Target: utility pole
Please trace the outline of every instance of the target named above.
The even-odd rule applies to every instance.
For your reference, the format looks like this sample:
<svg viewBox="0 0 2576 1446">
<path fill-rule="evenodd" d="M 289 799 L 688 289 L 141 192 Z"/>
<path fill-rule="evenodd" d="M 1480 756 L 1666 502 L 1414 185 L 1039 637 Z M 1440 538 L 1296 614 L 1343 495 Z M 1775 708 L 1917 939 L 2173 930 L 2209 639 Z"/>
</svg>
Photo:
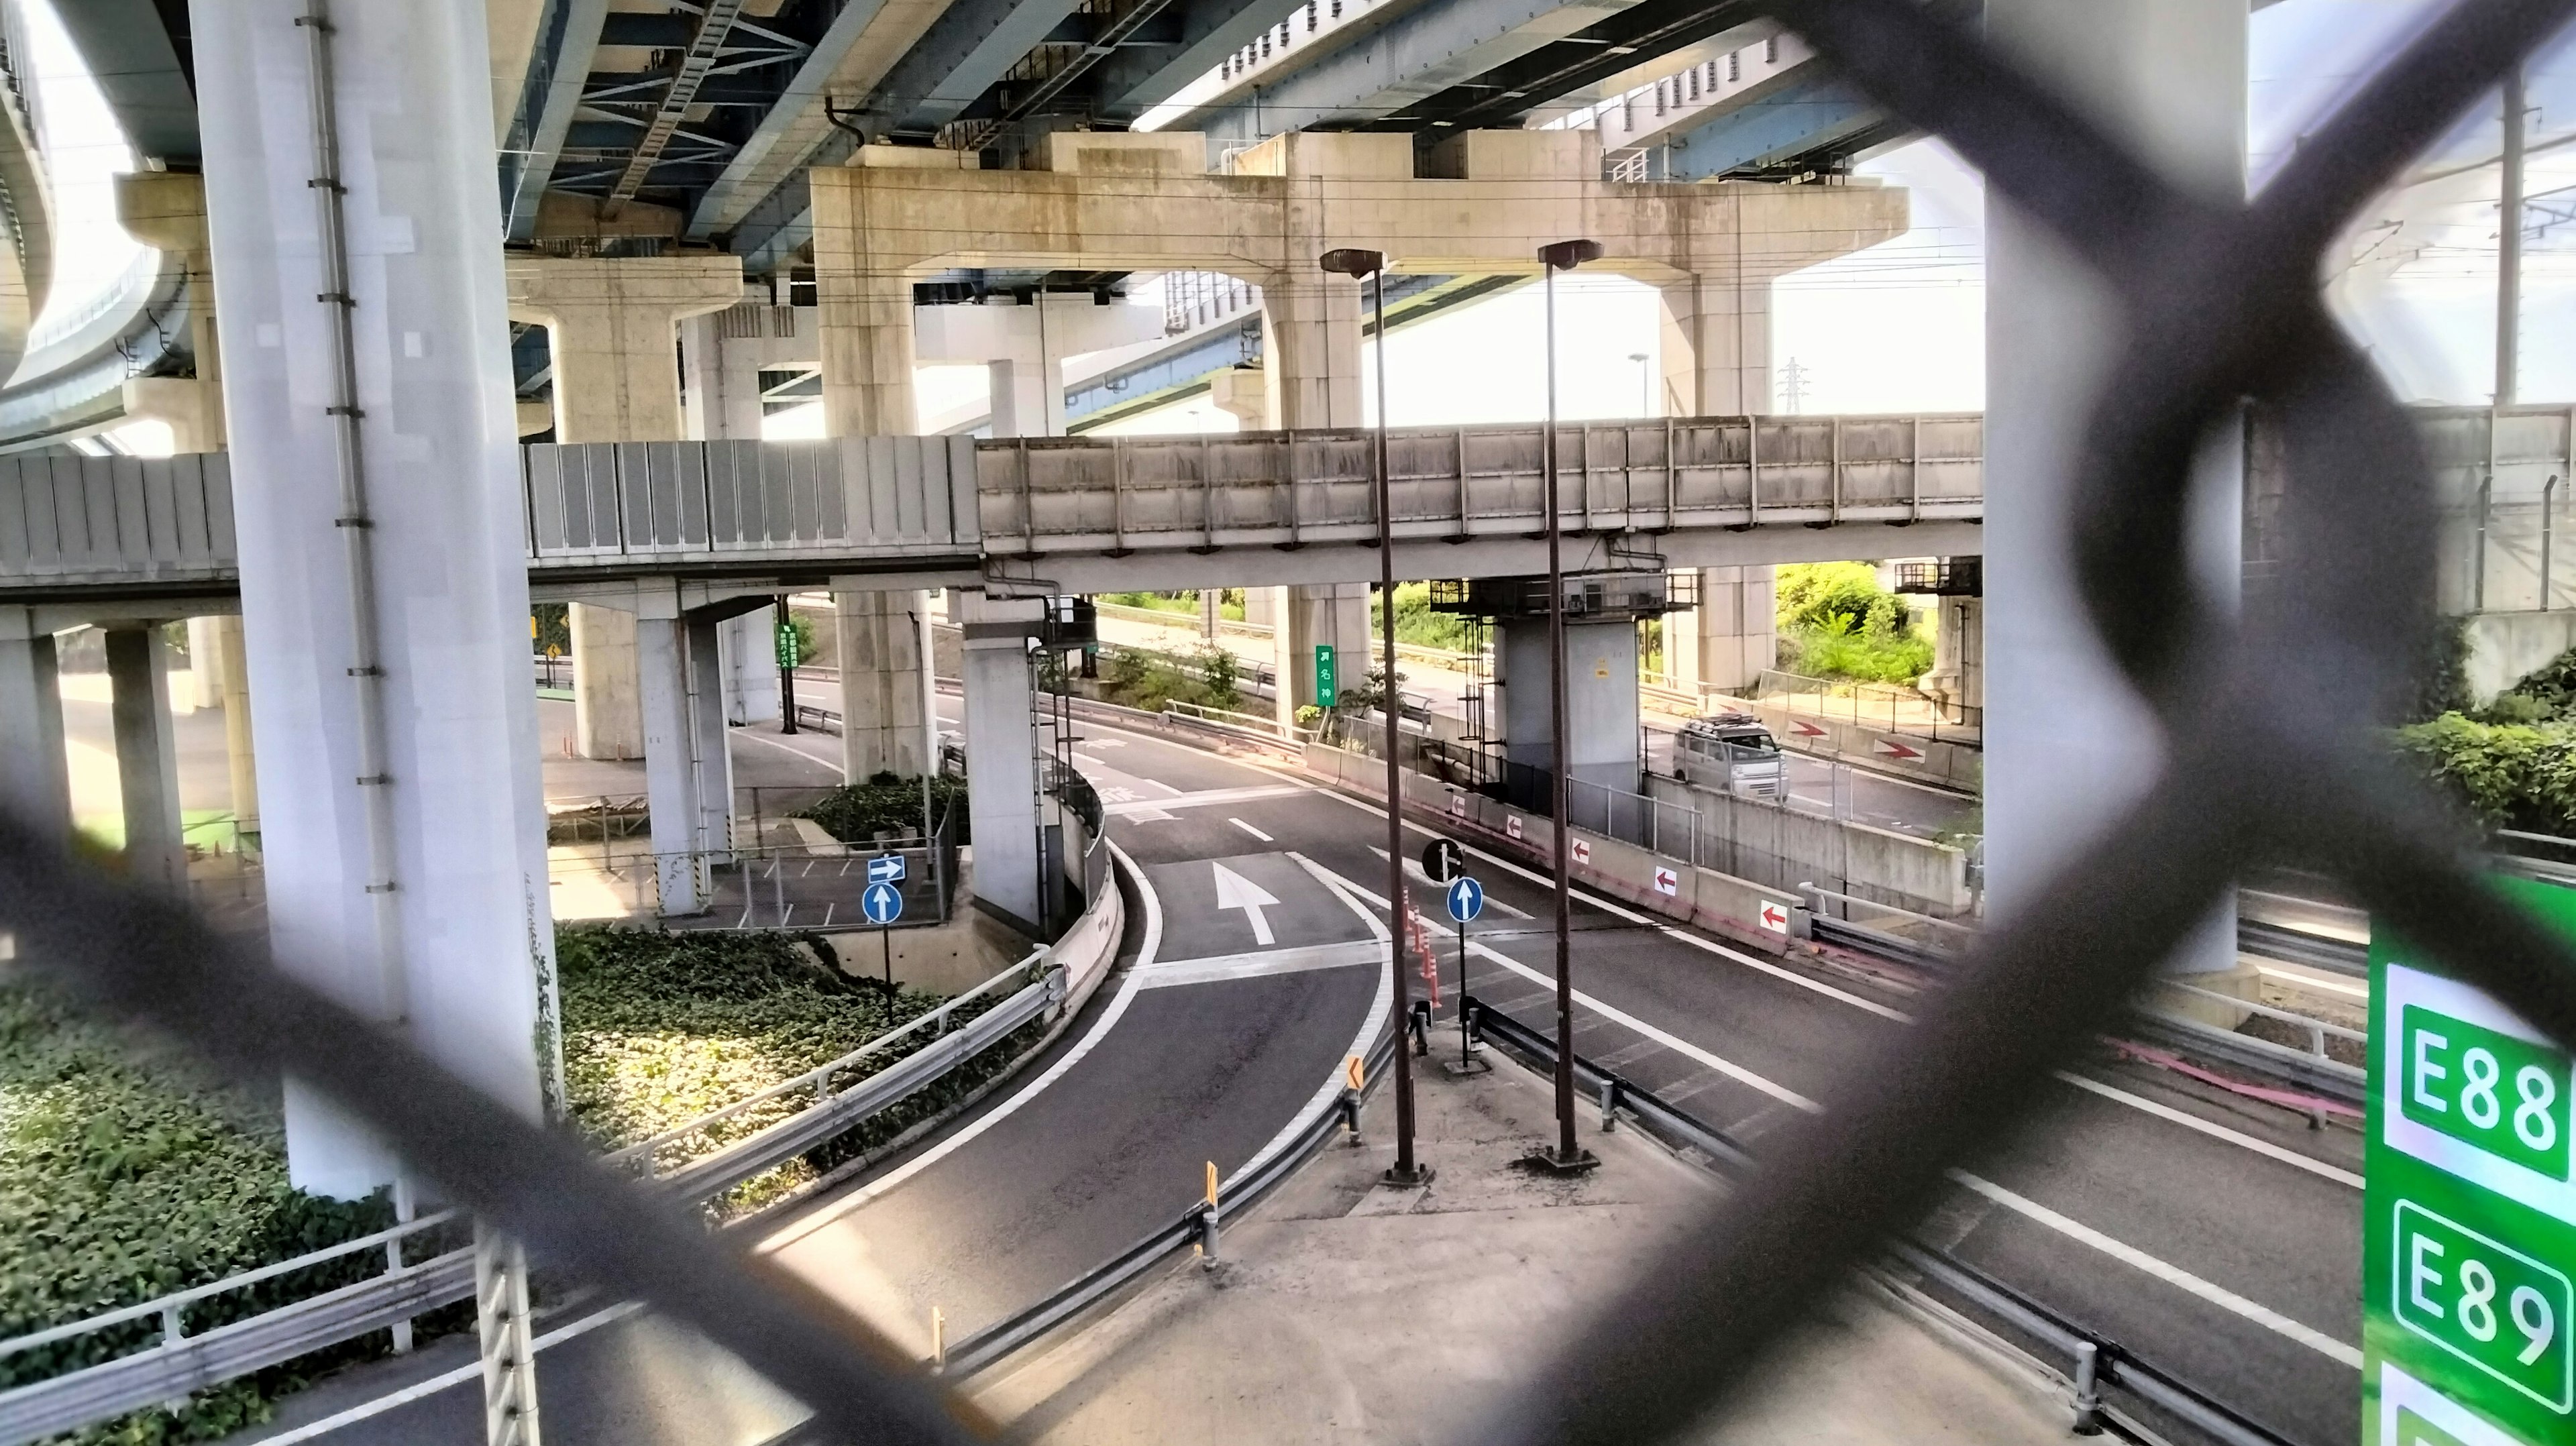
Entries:
<svg viewBox="0 0 2576 1446">
<path fill-rule="evenodd" d="M 1802 410 L 1806 370 L 1793 355 L 1782 368 L 1782 388 L 1785 395 L 1785 410 L 1790 414 L 1799 414 Z"/>
<path fill-rule="evenodd" d="M 1569 711 L 1562 560 L 1556 386 L 1555 274 L 1598 258 L 1604 250 L 1597 241 L 1579 239 L 1553 243 L 1538 250 L 1545 277 L 1546 421 L 1543 437 L 1545 528 L 1548 561 L 1551 712 L 1551 796 L 1557 1044 L 1554 1080 L 1559 1137 L 1556 1147 L 1531 1157 L 1542 1167 L 1567 1174 L 1596 1167 L 1598 1158 L 1580 1147 L 1575 1134 L 1574 1053 L 1570 969 Z"/>
<path fill-rule="evenodd" d="M 2519 62 L 2506 73 L 2502 89 L 2502 144 L 2499 227 L 2498 302 L 2494 404 L 2498 407 L 2514 405 L 2518 380 L 2518 344 L 2522 214 L 2524 207 L 2525 131 L 2526 105 L 2523 68 Z"/>
<path fill-rule="evenodd" d="M 1411 1050 L 1404 1036 L 1410 1023 L 1410 991 L 1401 951 L 1411 923 L 1405 897 L 1400 710 L 1396 669 L 1396 609 L 1387 442 L 1387 359 L 1383 293 L 1385 257 L 1381 252 L 1346 247 L 1326 253 L 1318 262 L 1325 272 L 1371 278 L 1378 352 L 1376 424 L 1374 442 L 1374 502 L 1381 569 L 1380 595 L 1383 660 L 1381 707 L 1386 770 L 1389 942 L 1395 1038 L 1394 1060 L 1398 1139 L 1396 1160 L 1381 1179 L 1385 1185 L 1408 1188 L 1427 1184 L 1435 1172 L 1415 1157 L 1416 1118 Z"/>
</svg>

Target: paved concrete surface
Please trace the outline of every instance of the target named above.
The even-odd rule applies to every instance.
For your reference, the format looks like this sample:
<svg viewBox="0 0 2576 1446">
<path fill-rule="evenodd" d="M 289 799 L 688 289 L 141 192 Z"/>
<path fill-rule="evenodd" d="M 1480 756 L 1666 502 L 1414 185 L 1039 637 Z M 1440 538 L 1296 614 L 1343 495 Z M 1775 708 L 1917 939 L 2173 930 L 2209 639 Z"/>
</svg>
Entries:
<svg viewBox="0 0 2576 1446">
<path fill-rule="evenodd" d="M 1537 1077 L 1511 1063 L 1463 1083 L 1431 1070 L 1420 1082 L 1420 1150 L 1440 1172 L 1428 1191 L 1387 1191 L 1373 1182 L 1392 1157 L 1392 1093 L 1379 1090 L 1365 1116 L 1366 1149 L 1332 1146 L 1225 1236 L 1217 1268 L 1182 1265 L 1063 1344 L 976 1384 L 985 1404 L 1017 1419 L 1025 1439 L 1049 1443 L 1400 1443 L 1480 1440 L 1479 1425 L 1534 1368 L 1595 1321 L 1619 1283 L 1647 1270 L 1716 1194 L 1711 1178 L 1632 1132 L 1582 1131 L 1603 1167 L 1574 1182 L 1531 1175 L 1514 1162 L 1551 1129 L 1550 1094 Z M 1902 1442 L 2058 1443 L 2066 1437 L 2063 1409 L 2020 1378 L 2001 1374 L 1858 1291 L 1834 1300 L 1760 1385 L 1695 1439 L 1732 1446 L 1866 1446 Z"/>
</svg>

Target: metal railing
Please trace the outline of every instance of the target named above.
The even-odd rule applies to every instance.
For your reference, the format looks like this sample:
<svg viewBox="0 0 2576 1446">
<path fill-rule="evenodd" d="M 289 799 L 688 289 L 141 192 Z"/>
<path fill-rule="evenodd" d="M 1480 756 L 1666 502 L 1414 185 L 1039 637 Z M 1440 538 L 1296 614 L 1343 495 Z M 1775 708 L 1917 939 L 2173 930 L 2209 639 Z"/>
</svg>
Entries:
<svg viewBox="0 0 2576 1446">
<path fill-rule="evenodd" d="M 1893 685 L 1830 680 L 1765 669 L 1752 689 L 1730 694 L 1703 691 L 1716 701 L 1743 700 L 1783 709 L 1790 712 L 1906 736 L 1981 748 L 1983 741 L 1983 708 L 1953 703 L 1914 690 Z"/>
<path fill-rule="evenodd" d="M 1970 1302 L 2042 1344 L 2068 1363 L 2061 1378 L 2073 1398 L 2072 1428 L 2080 1434 L 2098 1433 L 2107 1418 L 2132 1440 L 2163 1439 L 2101 1399 L 2104 1387 L 2116 1387 L 2206 1433 L 2225 1446 L 2295 1446 L 2291 1441 L 2159 1369 L 2113 1339 L 2080 1326 L 1965 1263 L 1919 1242 L 1898 1238 L 1884 1243 L 1888 1259 Z M 1572 1062 L 1576 1078 L 1597 1100 L 1603 1131 L 1613 1131 L 1623 1115 L 1712 1171 L 1739 1181 L 1758 1171 L 1757 1159 L 1734 1137 L 1608 1068 L 1577 1054 Z M 1492 1042 L 1541 1071 L 1554 1067 L 1556 1042 L 1471 995 L 1461 1001 L 1472 1040 Z"/>
</svg>

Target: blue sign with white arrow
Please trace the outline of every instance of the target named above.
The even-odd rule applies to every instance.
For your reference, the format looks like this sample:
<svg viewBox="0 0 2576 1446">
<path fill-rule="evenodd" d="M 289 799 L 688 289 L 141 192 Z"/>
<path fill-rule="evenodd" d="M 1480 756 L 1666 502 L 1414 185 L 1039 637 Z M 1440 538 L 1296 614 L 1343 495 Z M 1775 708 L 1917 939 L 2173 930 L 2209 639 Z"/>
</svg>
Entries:
<svg viewBox="0 0 2576 1446">
<path fill-rule="evenodd" d="M 1485 893 L 1480 883 L 1471 877 L 1460 876 L 1448 885 L 1446 895 L 1448 911 L 1454 920 L 1461 923 L 1471 921 L 1480 915 L 1485 901 Z"/>
<path fill-rule="evenodd" d="M 902 882 L 906 876 L 906 862 L 902 855 L 889 853 L 868 858 L 866 877 L 871 884 Z"/>
<path fill-rule="evenodd" d="M 880 882 L 870 884 L 863 893 L 861 901 L 862 910 L 868 922 L 881 926 L 889 925 L 901 916 L 903 909 L 903 900 L 900 891 L 890 884 Z"/>
</svg>

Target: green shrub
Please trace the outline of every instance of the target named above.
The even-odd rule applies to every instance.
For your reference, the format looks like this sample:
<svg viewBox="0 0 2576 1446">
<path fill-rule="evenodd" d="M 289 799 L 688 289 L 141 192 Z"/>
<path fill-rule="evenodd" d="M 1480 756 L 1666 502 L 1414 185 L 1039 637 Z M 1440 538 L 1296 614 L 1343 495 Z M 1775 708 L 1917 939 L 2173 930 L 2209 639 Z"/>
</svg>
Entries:
<svg viewBox="0 0 2576 1446">
<path fill-rule="evenodd" d="M 814 820 L 829 834 L 846 843 L 871 843 L 882 830 L 918 835 L 923 827 L 923 790 L 920 778 L 902 779 L 891 773 L 880 773 L 863 783 L 844 785 L 796 815 Z M 970 819 L 966 803 L 966 780 L 940 775 L 930 779 L 930 808 L 933 827 L 944 814 L 951 819 L 956 843 L 971 843 Z"/>
<path fill-rule="evenodd" d="M 2566 836 L 2576 832 L 2576 724 L 2517 725 L 2485 723 L 2455 712 L 2398 730 L 2398 747 L 2428 776 L 2488 825 Z"/>
<path fill-rule="evenodd" d="M 905 989 L 893 995 L 820 962 L 831 953 L 820 938 L 779 933 L 660 933 L 567 925 L 556 931 L 566 1079 L 574 1124 L 606 1151 L 660 1133 L 820 1066 L 939 1005 L 942 998 Z M 971 1062 L 930 1089 L 815 1152 L 740 1187 L 714 1207 L 720 1217 L 759 1207 L 944 1107 L 1007 1065 L 1023 1041 L 1014 1041 Z M 748 1111 L 701 1135 L 675 1143 L 659 1160 L 663 1169 L 712 1153 L 811 1104 L 800 1092 Z M 879 1057 L 880 1070 L 931 1040 L 927 1032 Z M 963 1007 L 952 1017 L 962 1024 L 990 1006 L 989 998 Z"/>
<path fill-rule="evenodd" d="M 93 1024 L 35 986 L 0 986 L 0 1338 L 63 1324 L 282 1260 L 387 1227 L 393 1212 L 385 1199 L 345 1202 L 305 1194 L 288 1185 L 280 1121 L 272 1105 L 210 1082 L 166 1051 Z M 176 1414 L 155 1409 L 81 1433 L 80 1441 L 129 1445 L 208 1440 L 268 1418 L 271 1398 L 321 1369 L 387 1348 L 380 1336 L 196 1394 Z M 382 1255 L 369 1251 L 189 1307 L 184 1325 L 191 1335 L 379 1271 Z M 0 1359 L 0 1390 L 112 1358 L 160 1339 L 157 1318 Z"/>
<path fill-rule="evenodd" d="M 1888 596 L 1879 589 L 1875 568 L 1863 562 L 1830 562 L 1810 564 L 1785 564 L 1775 568 L 1775 591 L 1778 627 L 1784 632 L 1828 631 L 1837 618 L 1843 622 L 1845 632 L 1861 633 L 1878 598 Z"/>
<path fill-rule="evenodd" d="M 1903 597 L 1879 589 L 1874 570 L 1865 563 L 1785 564 L 1776 570 L 1779 667 L 1786 672 L 1821 678 L 1913 685 L 1933 664 L 1933 642 L 1922 634 Z"/>
</svg>

